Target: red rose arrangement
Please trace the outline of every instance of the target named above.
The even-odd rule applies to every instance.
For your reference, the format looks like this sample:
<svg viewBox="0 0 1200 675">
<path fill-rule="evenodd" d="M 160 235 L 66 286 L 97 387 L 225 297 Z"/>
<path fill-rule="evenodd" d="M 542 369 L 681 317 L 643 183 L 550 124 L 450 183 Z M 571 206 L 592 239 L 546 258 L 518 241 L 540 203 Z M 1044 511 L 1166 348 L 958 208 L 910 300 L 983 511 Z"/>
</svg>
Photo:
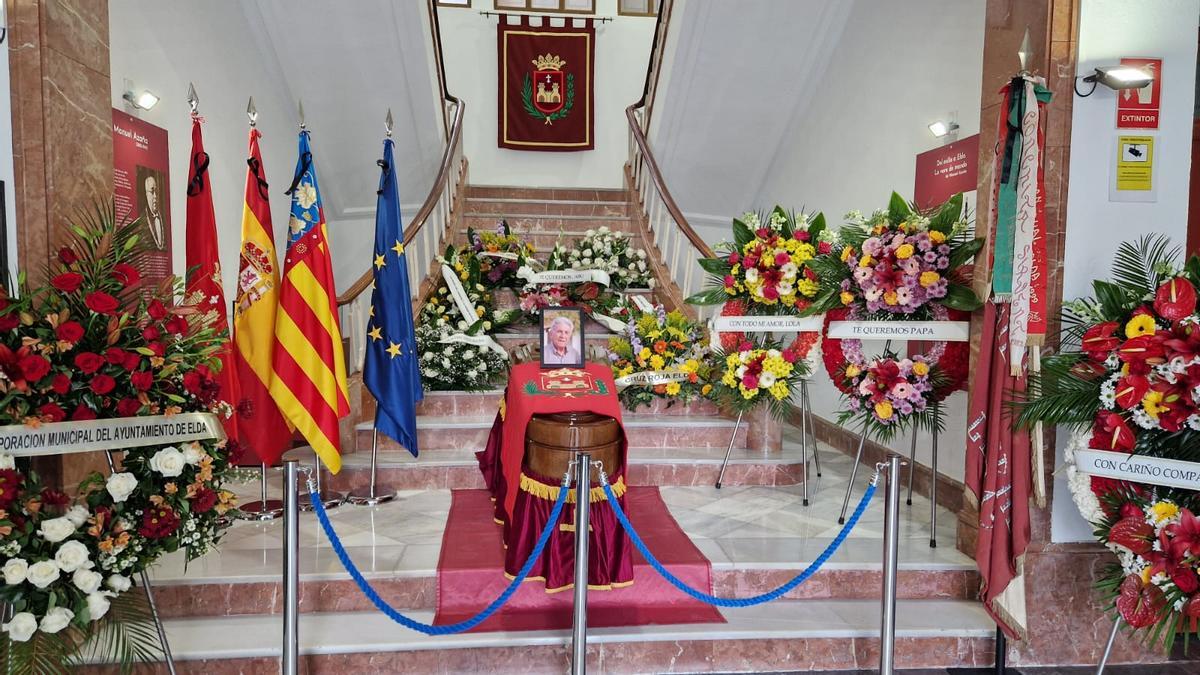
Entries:
<svg viewBox="0 0 1200 675">
<path fill-rule="evenodd" d="M 48 654 L 66 660 L 90 639 L 141 613 L 131 605 L 144 602 L 140 593 L 128 593 L 133 577 L 165 554 L 182 549 L 190 561 L 216 545 L 237 502 L 222 485 L 229 474 L 233 443 L 206 441 L 170 446 L 151 446 L 125 450 L 111 476 L 92 472 L 70 496 L 45 486 L 26 460 L 0 453 L 0 566 L 5 578 L 0 598 L 15 607 L 16 613 L 3 627 L 6 653 L 19 670 Z M 46 423 L 195 412 L 230 413 L 213 375 L 214 354 L 228 338 L 211 327 L 196 308 L 173 302 L 183 289 L 177 281 L 146 289 L 134 264 L 141 251 L 133 224 L 118 222 L 111 210 L 99 212 L 71 230 L 73 238 L 57 255 L 44 287 L 22 286 L 16 296 L 0 295 L 0 424 L 38 427 Z M 108 612 L 113 605 L 128 605 L 121 611 Z"/>
</svg>

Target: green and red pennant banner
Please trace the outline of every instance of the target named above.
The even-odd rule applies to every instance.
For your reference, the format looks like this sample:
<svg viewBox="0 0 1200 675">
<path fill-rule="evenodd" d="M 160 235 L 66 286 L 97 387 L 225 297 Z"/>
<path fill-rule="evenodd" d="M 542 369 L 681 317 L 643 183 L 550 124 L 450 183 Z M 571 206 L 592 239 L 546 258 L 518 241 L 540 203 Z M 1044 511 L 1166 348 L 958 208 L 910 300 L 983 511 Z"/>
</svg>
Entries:
<svg viewBox="0 0 1200 675">
<path fill-rule="evenodd" d="M 567 25 L 560 27 L 548 26 L 549 19 L 542 19 L 543 26 L 531 27 L 528 16 L 519 16 L 520 23 L 509 24 L 507 15 L 501 15 L 498 27 L 498 146 L 506 149 L 562 152 L 590 150 L 594 147 L 593 73 L 594 69 L 595 31 L 592 19 L 567 19 Z M 573 26 L 574 21 L 582 21 L 582 27 Z"/>
</svg>

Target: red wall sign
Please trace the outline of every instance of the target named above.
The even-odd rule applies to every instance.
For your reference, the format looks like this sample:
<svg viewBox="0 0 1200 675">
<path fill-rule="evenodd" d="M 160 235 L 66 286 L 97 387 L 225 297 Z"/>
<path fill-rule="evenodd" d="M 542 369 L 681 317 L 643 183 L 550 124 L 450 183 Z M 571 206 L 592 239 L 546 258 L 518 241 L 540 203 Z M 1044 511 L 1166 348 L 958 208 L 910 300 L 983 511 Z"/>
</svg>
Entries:
<svg viewBox="0 0 1200 675">
<path fill-rule="evenodd" d="M 1139 89 L 1117 91 L 1117 129 L 1159 129 L 1161 90 L 1162 58 L 1122 58 L 1120 64 L 1149 71 L 1155 79 L 1148 86 Z"/>
<path fill-rule="evenodd" d="M 114 188 L 114 203 L 118 218 L 126 221 L 143 217 L 139 242 L 146 245 L 147 251 L 139 263 L 146 288 L 154 287 L 160 280 L 172 274 L 172 253 L 168 141 L 167 131 L 113 108 Z"/>
<path fill-rule="evenodd" d="M 977 189 L 978 169 L 979 135 L 977 134 L 947 145 L 916 155 L 916 163 L 914 201 L 919 208 L 926 209 L 939 205 L 957 193 L 971 191 Z"/>
</svg>

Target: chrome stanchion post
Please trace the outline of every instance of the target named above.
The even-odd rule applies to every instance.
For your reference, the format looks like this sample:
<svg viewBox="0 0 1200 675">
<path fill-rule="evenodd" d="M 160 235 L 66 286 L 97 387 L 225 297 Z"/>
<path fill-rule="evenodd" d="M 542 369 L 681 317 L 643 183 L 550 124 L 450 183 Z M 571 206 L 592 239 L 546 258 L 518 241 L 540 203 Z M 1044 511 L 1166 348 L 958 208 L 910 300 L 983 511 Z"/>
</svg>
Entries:
<svg viewBox="0 0 1200 675">
<path fill-rule="evenodd" d="M 900 493 L 899 471 L 901 463 L 901 456 L 895 453 L 889 453 L 886 465 L 879 465 L 885 472 L 885 501 L 882 605 L 880 669 L 881 675 L 894 675 L 894 647 L 896 623 L 896 610 Z"/>
<path fill-rule="evenodd" d="M 586 674 L 586 646 L 587 616 L 586 612 L 588 577 L 589 541 L 590 481 L 591 468 L 590 453 L 578 453 L 575 458 L 576 464 L 575 566 L 574 571 L 574 598 L 572 640 L 572 675 L 581 675 Z"/>
<path fill-rule="evenodd" d="M 314 465 L 312 471 L 315 478 L 315 485 L 316 493 L 319 497 L 325 509 L 331 509 L 340 506 L 345 500 L 345 496 L 337 492 L 324 490 L 322 483 L 322 477 L 323 469 L 321 461 L 314 449 Z M 300 510 L 306 512 L 310 512 L 314 510 L 312 506 L 307 493 L 305 493 L 304 499 L 299 506 Z"/>
<path fill-rule="evenodd" d="M 152 590 L 150 580 L 147 572 L 144 568 L 140 573 L 140 579 L 153 619 L 166 665 L 170 675 L 176 675 L 176 670 L 166 631 L 159 614 Z M 110 474 L 115 473 L 115 462 L 112 450 L 105 450 L 106 459 Z"/>
<path fill-rule="evenodd" d="M 296 675 L 298 671 L 298 561 L 299 555 L 298 462 L 294 458 L 284 461 L 285 488 L 284 495 L 283 581 L 284 604 L 283 613 L 283 636 L 281 672 L 285 675 Z"/>
<path fill-rule="evenodd" d="M 390 487 L 382 488 L 377 485 L 378 439 L 378 428 L 373 426 L 372 435 L 371 460 L 370 467 L 370 481 L 367 489 L 358 489 L 350 492 L 346 499 L 352 504 L 371 506 L 389 502 L 395 499 L 397 493 Z M 376 424 L 378 419 L 378 412 L 376 418 Z"/>
<path fill-rule="evenodd" d="M 933 548 L 937 546 L 936 536 L 937 516 L 937 494 L 938 472 L 937 466 L 938 452 L 938 438 L 939 434 L 936 425 L 939 404 L 936 400 L 933 404 L 934 422 L 935 426 L 932 430 L 932 440 L 931 445 L 932 457 L 931 466 L 930 505 L 931 518 L 930 547 Z M 910 472 L 915 470 L 915 465 L 910 468 Z"/>
<path fill-rule="evenodd" d="M 1122 621 L 1119 614 L 1114 622 L 1114 624 L 1096 671 L 1096 675 L 1102 675 L 1106 666 L 1107 661 L 1110 655 Z"/>
<path fill-rule="evenodd" d="M 724 474 L 731 455 L 732 448 L 736 440 L 736 438 L 743 417 L 743 413 L 739 412 L 729 443 L 725 457 L 721 466 L 717 480 L 715 484 L 715 489 L 720 489 L 722 484 Z"/>
<path fill-rule="evenodd" d="M 267 499 L 267 476 L 268 468 L 266 463 L 262 463 L 260 470 L 260 501 L 248 503 L 240 507 L 240 518 L 245 520 L 262 521 L 274 520 L 283 514 L 283 501 Z"/>
</svg>

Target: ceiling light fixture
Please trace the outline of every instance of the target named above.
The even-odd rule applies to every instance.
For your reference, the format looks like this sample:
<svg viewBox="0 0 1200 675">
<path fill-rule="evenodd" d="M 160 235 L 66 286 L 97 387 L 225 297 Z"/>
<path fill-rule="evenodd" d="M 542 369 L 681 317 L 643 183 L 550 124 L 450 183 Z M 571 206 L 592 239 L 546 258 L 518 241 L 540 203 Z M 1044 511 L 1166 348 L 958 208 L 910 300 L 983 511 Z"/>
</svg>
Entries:
<svg viewBox="0 0 1200 675">
<path fill-rule="evenodd" d="M 948 122 L 942 120 L 938 120 L 928 125 L 929 130 L 936 138 L 941 138 L 952 132 L 956 131 L 960 128 L 957 123 L 952 121 Z"/>
<path fill-rule="evenodd" d="M 145 110 L 150 110 L 160 101 L 159 97 L 148 90 L 144 90 L 136 94 L 132 91 L 126 91 L 123 97 L 128 102 L 135 108 Z"/>
</svg>

